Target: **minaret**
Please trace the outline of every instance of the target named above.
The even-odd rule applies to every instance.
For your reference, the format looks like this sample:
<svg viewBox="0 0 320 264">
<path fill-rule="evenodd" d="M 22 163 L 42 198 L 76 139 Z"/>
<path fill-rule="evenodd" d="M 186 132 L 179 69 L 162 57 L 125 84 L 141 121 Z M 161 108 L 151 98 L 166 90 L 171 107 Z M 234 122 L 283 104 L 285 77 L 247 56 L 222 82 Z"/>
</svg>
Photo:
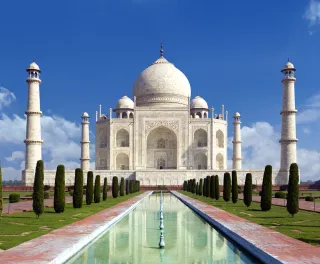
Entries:
<svg viewBox="0 0 320 264">
<path fill-rule="evenodd" d="M 27 109 L 25 113 L 27 117 L 26 130 L 26 138 L 23 142 L 26 144 L 25 163 L 25 170 L 31 169 L 35 170 L 37 161 L 42 159 L 42 145 L 43 141 L 41 139 L 41 125 L 40 120 L 42 113 L 40 110 L 40 97 L 39 90 L 41 81 L 39 77 L 41 72 L 39 66 L 33 61 L 29 66 L 27 70 L 28 74 L 26 81 L 28 84 L 28 104 Z"/>
<path fill-rule="evenodd" d="M 80 143 L 81 143 L 81 156 L 80 160 L 81 162 L 81 166 L 82 170 L 87 171 L 89 171 L 90 167 L 90 152 L 89 129 L 89 117 L 88 113 L 84 112 L 82 116 L 82 139 Z"/>
<path fill-rule="evenodd" d="M 295 86 L 296 78 L 293 76 L 296 70 L 293 65 L 289 60 L 285 66 L 281 71 L 283 74 L 282 85 L 283 83 L 282 109 L 280 113 L 282 117 L 281 141 L 279 141 L 281 144 L 281 152 L 280 175 L 280 184 L 288 184 L 289 174 L 289 169 L 291 164 L 296 162 L 296 144 L 298 140 L 296 137 L 296 115 L 297 111 L 295 108 Z"/>
<path fill-rule="evenodd" d="M 241 170 L 242 168 L 242 164 L 241 145 L 242 144 L 241 137 L 241 131 L 240 126 L 241 124 L 240 115 L 237 111 L 234 116 L 234 123 L 233 121 L 234 127 L 234 137 L 232 142 L 233 144 L 233 169 L 236 170 Z"/>
</svg>

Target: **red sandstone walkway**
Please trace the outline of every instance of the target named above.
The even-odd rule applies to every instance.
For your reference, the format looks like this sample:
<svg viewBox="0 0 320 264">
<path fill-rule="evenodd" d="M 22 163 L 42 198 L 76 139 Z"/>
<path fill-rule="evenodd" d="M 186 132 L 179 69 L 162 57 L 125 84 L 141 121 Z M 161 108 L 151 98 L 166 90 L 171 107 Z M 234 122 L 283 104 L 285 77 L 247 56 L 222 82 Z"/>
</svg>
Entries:
<svg viewBox="0 0 320 264">
<path fill-rule="evenodd" d="M 9 214 L 26 211 L 32 211 L 33 209 L 32 204 L 32 200 L 28 200 L 30 201 L 24 201 L 16 203 L 11 203 L 10 205 L 10 209 Z M 44 205 L 46 206 L 53 207 L 53 199 L 49 198 L 51 199 L 45 199 L 44 201 Z M 3 215 L 8 214 L 8 210 L 9 204 L 4 204 L 3 207 L 2 213 Z M 72 201 L 72 197 L 68 196 L 67 198 L 66 196 L 66 203 L 71 203 Z"/>
<path fill-rule="evenodd" d="M 320 248 L 312 246 L 308 244 L 284 235 L 276 231 L 251 222 L 247 220 L 195 199 L 189 197 L 177 192 L 172 192 L 177 196 L 188 204 L 201 211 L 211 224 L 221 230 L 232 239 L 244 247 L 256 252 L 258 256 L 264 257 L 264 263 L 276 263 L 275 260 L 276 259 L 283 263 L 306 264 L 320 264 Z M 273 260 L 269 257 L 272 256 Z"/>
<path fill-rule="evenodd" d="M 38 264 L 59 263 L 63 263 L 76 252 L 77 252 L 109 227 L 123 214 L 131 207 L 135 205 L 151 193 L 149 192 L 144 192 L 144 193 L 95 214 L 66 226 L 55 230 L 47 234 L 0 253 L 0 264 Z"/>
</svg>

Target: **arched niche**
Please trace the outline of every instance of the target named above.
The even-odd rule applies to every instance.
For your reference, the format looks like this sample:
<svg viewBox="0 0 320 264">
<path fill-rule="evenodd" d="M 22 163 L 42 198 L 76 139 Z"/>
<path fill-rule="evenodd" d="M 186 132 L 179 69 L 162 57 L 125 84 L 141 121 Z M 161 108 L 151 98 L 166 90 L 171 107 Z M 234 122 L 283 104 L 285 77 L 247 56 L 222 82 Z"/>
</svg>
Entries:
<svg viewBox="0 0 320 264">
<path fill-rule="evenodd" d="M 207 169 L 207 156 L 203 153 L 197 153 L 194 157 L 194 168 L 197 169 L 201 170 L 202 169 Z"/>
<path fill-rule="evenodd" d="M 194 142 L 196 147 L 207 147 L 207 132 L 203 129 L 199 129 L 195 131 L 194 136 Z"/>
<path fill-rule="evenodd" d="M 129 157 L 128 155 L 124 153 L 121 153 L 117 155 L 116 160 L 116 169 L 119 170 L 129 170 Z"/>
<path fill-rule="evenodd" d="M 216 168 L 220 170 L 224 169 L 224 158 L 222 154 L 220 153 L 218 153 L 216 157 Z"/>
<path fill-rule="evenodd" d="M 128 131 L 124 129 L 119 129 L 121 130 L 117 131 L 116 138 L 116 146 L 119 147 L 129 147 L 129 133 Z"/>
<path fill-rule="evenodd" d="M 216 133 L 216 146 L 220 148 L 224 148 L 224 135 L 222 131 L 220 130 L 219 129 Z"/>
</svg>

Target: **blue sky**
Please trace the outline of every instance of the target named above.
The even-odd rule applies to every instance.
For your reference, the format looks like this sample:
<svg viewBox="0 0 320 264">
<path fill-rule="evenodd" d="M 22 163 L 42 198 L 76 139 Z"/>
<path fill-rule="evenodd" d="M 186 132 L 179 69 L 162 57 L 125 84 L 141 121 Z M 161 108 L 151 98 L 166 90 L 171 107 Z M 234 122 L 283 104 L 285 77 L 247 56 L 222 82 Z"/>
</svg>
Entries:
<svg viewBox="0 0 320 264">
<path fill-rule="evenodd" d="M 0 122 L 0 154 L 6 178 L 16 178 L 23 163 L 25 128 L 24 113 L 27 99 L 26 68 L 34 58 L 42 69 L 41 108 L 44 114 L 42 125 L 45 143 L 44 158 L 49 168 L 54 168 L 61 161 L 71 169 L 78 165 L 80 132 L 79 126 L 81 113 L 87 111 L 93 119 L 99 104 L 102 104 L 104 112 L 108 113 L 110 107 L 114 107 L 118 98 L 126 94 L 131 97 L 133 83 L 140 72 L 159 57 L 159 42 L 164 41 L 165 57 L 186 74 L 191 84 L 193 97 L 198 93 L 219 112 L 223 103 L 231 115 L 237 111 L 242 114 L 244 167 L 260 168 L 269 163 L 277 168 L 279 160 L 280 117 L 282 89 L 281 82 L 282 75 L 280 71 L 289 57 L 297 68 L 296 105 L 299 112 L 297 129 L 298 143 L 298 162 L 301 168 L 301 179 L 320 179 L 320 141 L 318 137 L 320 129 L 320 93 L 318 68 L 320 37 L 320 0 L 221 1 L 201 0 L 155 0 L 39 1 L 11 0 L 0 3 Z M 229 136 L 232 136 L 232 126 L 230 121 Z M 91 128 L 93 142 L 94 128 L 93 122 Z"/>
</svg>

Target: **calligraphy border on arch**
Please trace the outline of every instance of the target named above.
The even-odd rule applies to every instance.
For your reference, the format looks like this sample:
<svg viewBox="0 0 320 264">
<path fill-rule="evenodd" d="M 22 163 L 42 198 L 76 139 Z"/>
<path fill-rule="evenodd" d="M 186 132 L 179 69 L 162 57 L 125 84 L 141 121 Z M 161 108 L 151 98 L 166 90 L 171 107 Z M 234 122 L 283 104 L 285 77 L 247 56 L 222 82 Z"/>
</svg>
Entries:
<svg viewBox="0 0 320 264">
<path fill-rule="evenodd" d="M 171 129 L 177 133 L 179 129 L 179 121 L 146 121 L 145 124 L 145 134 L 148 134 L 153 128 L 161 126 L 164 126 Z"/>
</svg>

